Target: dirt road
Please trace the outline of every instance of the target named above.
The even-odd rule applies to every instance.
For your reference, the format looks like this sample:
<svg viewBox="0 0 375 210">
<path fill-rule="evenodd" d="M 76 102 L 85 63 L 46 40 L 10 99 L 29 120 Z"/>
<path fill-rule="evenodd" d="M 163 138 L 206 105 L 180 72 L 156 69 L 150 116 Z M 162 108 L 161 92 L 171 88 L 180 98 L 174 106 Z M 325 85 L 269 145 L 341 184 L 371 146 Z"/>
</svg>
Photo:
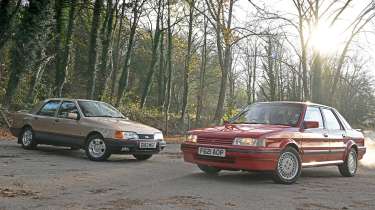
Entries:
<svg viewBox="0 0 375 210">
<path fill-rule="evenodd" d="M 305 169 L 297 183 L 289 186 L 274 184 L 268 176 L 263 174 L 240 172 L 222 172 L 218 177 L 210 177 L 200 172 L 195 165 L 184 163 L 181 159 L 178 144 L 169 144 L 167 150 L 148 161 L 139 162 L 129 156 L 112 156 L 108 162 L 91 162 L 85 156 L 83 151 L 72 151 L 67 149 L 41 146 L 35 151 L 25 151 L 14 141 L 0 141 L 0 209 L 121 209 L 268 209 L 375 209 L 375 168 L 371 159 L 366 159 L 355 178 L 345 178 L 340 176 L 336 167 Z"/>
</svg>

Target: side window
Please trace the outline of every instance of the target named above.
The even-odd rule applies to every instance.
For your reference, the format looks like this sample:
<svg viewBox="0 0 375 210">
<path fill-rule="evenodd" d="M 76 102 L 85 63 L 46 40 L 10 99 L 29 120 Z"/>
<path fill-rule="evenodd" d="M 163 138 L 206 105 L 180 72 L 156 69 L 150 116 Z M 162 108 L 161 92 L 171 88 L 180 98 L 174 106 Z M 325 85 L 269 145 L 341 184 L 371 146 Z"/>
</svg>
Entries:
<svg viewBox="0 0 375 210">
<path fill-rule="evenodd" d="M 78 111 L 76 106 L 74 102 L 66 101 L 65 100 L 62 104 L 58 113 L 58 117 L 61 118 L 66 118 L 68 117 L 68 113 L 72 113 L 73 112 L 78 114 Z"/>
<path fill-rule="evenodd" d="M 341 126 L 339 122 L 336 117 L 332 111 L 332 110 L 327 109 L 323 109 L 322 108 L 325 119 L 327 129 L 334 130 L 340 130 L 341 128 Z"/>
<path fill-rule="evenodd" d="M 60 101 L 50 101 L 48 102 L 44 105 L 43 106 L 39 111 L 37 114 L 39 115 L 46 116 L 51 116 L 51 117 L 55 116 L 55 114 L 58 109 L 60 105 Z"/>
<path fill-rule="evenodd" d="M 340 120 L 344 126 L 345 127 L 347 128 L 345 129 L 352 129 L 352 127 L 350 125 L 342 115 L 337 111 L 336 112 L 336 113 Z"/>
<path fill-rule="evenodd" d="M 319 128 L 323 128 L 323 119 L 319 108 L 315 107 L 307 107 L 307 109 L 306 111 L 304 120 L 307 121 L 315 121 L 319 122 Z"/>
</svg>

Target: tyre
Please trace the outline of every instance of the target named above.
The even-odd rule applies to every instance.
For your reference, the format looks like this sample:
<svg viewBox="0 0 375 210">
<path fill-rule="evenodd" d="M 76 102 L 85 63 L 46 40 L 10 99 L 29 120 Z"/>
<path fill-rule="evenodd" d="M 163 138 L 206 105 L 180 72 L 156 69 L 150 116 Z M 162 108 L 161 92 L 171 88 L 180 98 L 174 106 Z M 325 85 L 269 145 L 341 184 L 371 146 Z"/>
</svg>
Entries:
<svg viewBox="0 0 375 210">
<path fill-rule="evenodd" d="M 31 127 L 28 127 L 24 128 L 19 138 L 20 138 L 20 140 L 21 144 L 24 149 L 36 149 L 37 143 L 34 136 L 34 133 Z"/>
<path fill-rule="evenodd" d="M 291 147 L 288 147 L 282 151 L 278 159 L 276 168 L 272 175 L 273 179 L 276 183 L 285 184 L 291 184 L 295 182 L 297 180 L 301 173 L 301 166 L 302 168 L 301 160 L 300 156 L 297 150 Z"/>
<path fill-rule="evenodd" d="M 153 155 L 145 155 L 133 154 L 133 155 L 137 160 L 142 161 L 150 159 L 152 156 Z"/>
<path fill-rule="evenodd" d="M 338 166 L 340 172 L 342 176 L 347 177 L 352 177 L 356 174 L 358 162 L 356 149 L 352 148 L 351 148 L 345 159 L 344 163 Z"/>
<path fill-rule="evenodd" d="M 205 165 L 202 165 L 198 164 L 198 166 L 200 169 L 201 170 L 205 173 L 209 175 L 216 175 L 222 170 L 214 167 L 213 167 Z"/>
<path fill-rule="evenodd" d="M 86 154 L 89 159 L 93 161 L 104 161 L 108 159 L 111 154 L 109 151 L 107 146 L 102 136 L 98 134 L 93 135 L 89 136 L 85 149 Z"/>
</svg>

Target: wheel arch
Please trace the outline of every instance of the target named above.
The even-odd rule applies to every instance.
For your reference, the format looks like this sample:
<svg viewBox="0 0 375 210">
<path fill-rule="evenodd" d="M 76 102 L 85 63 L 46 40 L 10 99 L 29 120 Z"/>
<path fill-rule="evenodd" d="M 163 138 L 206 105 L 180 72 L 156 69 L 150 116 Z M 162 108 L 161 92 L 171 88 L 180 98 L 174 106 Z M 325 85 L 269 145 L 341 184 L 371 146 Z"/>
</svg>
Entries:
<svg viewBox="0 0 375 210">
<path fill-rule="evenodd" d="M 343 158 L 345 159 L 347 156 L 349 152 L 352 148 L 354 148 L 358 156 L 358 145 L 352 140 L 351 140 L 347 142 L 347 146 L 345 152 L 343 153 L 345 153 Z"/>
<path fill-rule="evenodd" d="M 98 131 L 93 131 L 89 132 L 85 139 L 85 142 L 84 142 L 86 146 L 88 140 L 89 140 L 90 137 L 94 135 L 100 135 L 103 139 L 103 135 Z"/>
<path fill-rule="evenodd" d="M 284 141 L 281 145 L 281 150 L 283 150 L 287 148 L 287 147 L 291 147 L 295 149 L 296 149 L 296 151 L 300 154 L 301 154 L 301 150 L 300 147 L 297 142 L 292 139 L 288 139 Z"/>
</svg>

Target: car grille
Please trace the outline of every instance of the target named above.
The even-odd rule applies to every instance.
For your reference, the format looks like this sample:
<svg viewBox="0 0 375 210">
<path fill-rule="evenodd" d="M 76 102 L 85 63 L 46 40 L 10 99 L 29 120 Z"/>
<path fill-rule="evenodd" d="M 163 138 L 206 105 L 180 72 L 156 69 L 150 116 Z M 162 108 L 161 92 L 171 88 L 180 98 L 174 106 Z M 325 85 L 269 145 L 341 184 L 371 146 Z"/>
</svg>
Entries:
<svg viewBox="0 0 375 210">
<path fill-rule="evenodd" d="M 148 139 L 153 140 L 154 139 L 154 135 L 152 134 L 138 134 L 139 139 L 146 140 L 150 140 Z"/>
<path fill-rule="evenodd" d="M 231 138 L 206 138 L 198 137 L 197 142 L 197 143 L 202 144 L 219 145 L 232 145 L 233 141 L 233 139 Z"/>
</svg>

